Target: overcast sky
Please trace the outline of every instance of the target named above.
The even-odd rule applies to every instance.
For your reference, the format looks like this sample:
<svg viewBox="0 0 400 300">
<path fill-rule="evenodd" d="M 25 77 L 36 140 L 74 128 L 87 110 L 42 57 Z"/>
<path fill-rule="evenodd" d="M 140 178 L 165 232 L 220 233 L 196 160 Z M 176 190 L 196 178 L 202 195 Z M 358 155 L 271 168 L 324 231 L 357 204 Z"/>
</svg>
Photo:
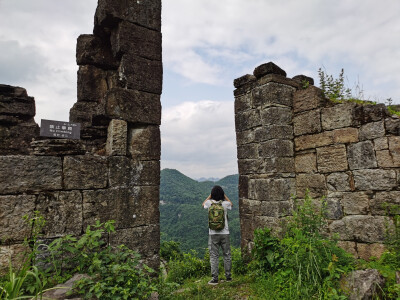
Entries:
<svg viewBox="0 0 400 300">
<path fill-rule="evenodd" d="M 290 78 L 301 73 L 313 77 L 318 85 L 318 68 L 324 67 L 326 72 L 335 76 L 344 68 L 349 87 L 353 89 L 358 81 L 363 87 L 365 98 L 382 102 L 389 97 L 400 104 L 400 0 L 371 0 L 288 0 L 284 1 L 268 0 L 164 0 L 163 4 L 162 21 L 164 78 L 162 101 L 163 109 L 162 130 L 162 168 L 175 168 L 192 178 L 207 177 L 221 177 L 237 172 L 233 106 L 233 80 L 254 70 L 256 66 L 272 60 L 286 71 Z M 76 38 L 82 33 L 91 33 L 97 0 L 0 0 L 0 83 L 21 86 L 27 89 L 29 95 L 35 97 L 37 111 L 36 120 L 39 124 L 41 118 L 68 121 L 69 110 L 76 101 L 76 67 L 75 56 Z"/>
</svg>

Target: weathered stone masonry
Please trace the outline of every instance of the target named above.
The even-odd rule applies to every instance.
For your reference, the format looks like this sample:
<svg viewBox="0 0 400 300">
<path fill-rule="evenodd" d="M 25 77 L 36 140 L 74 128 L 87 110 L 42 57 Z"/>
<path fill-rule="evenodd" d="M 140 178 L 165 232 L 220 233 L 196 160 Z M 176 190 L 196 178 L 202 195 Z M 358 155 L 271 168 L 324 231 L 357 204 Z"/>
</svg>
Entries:
<svg viewBox="0 0 400 300">
<path fill-rule="evenodd" d="M 268 226 L 279 230 L 279 219 L 290 214 L 292 206 L 289 196 L 294 195 L 302 199 L 307 188 L 315 199 L 326 195 L 329 221 L 329 234 L 338 233 L 341 246 L 358 257 L 367 258 L 380 255 L 383 250 L 383 242 L 386 222 L 391 222 L 382 206 L 383 203 L 400 204 L 400 119 L 396 116 L 390 116 L 385 105 L 363 105 L 352 103 L 333 103 L 322 96 L 321 90 L 313 86 L 313 79 L 300 75 L 292 79 L 286 78 L 286 72 L 271 62 L 255 68 L 254 75 L 246 75 L 235 80 L 235 113 L 239 174 L 239 189 L 242 244 L 243 250 L 251 246 L 254 228 Z M 302 88 L 301 80 L 307 80 L 312 84 L 307 88 Z"/>
<path fill-rule="evenodd" d="M 147 263 L 156 268 L 159 264 L 159 215 L 160 139 L 162 72 L 161 45 L 161 0 L 125 1 L 99 0 L 95 16 L 94 35 L 80 35 L 77 42 L 78 84 L 78 100 L 70 111 L 70 121 L 82 123 L 81 140 L 42 139 L 39 135 L 39 128 L 33 119 L 35 112 L 34 98 L 28 97 L 25 89 L 0 85 L 0 256 L 1 268 L 8 268 L 8 256 L 14 256 L 22 250 L 22 241 L 32 231 L 22 220 L 22 215 L 31 214 L 38 209 L 47 221 L 44 231 L 45 242 L 54 238 L 68 234 L 78 236 L 82 234 L 87 225 L 112 219 L 116 220 L 116 232 L 107 238 L 113 244 L 124 244 L 139 251 Z"/>
</svg>

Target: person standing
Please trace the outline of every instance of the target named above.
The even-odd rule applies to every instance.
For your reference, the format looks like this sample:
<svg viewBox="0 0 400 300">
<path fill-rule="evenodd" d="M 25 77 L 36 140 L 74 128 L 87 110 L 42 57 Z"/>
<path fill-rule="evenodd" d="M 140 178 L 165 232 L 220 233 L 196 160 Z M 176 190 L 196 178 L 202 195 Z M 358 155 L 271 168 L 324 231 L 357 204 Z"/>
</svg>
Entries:
<svg viewBox="0 0 400 300">
<path fill-rule="evenodd" d="M 208 246 L 210 257 L 210 261 L 212 278 L 207 284 L 214 285 L 218 284 L 218 278 L 219 270 L 218 272 L 219 258 L 219 248 L 221 248 L 223 253 L 224 268 L 225 272 L 225 276 L 227 281 L 232 281 L 231 272 L 231 268 L 232 264 L 230 244 L 229 228 L 228 224 L 227 211 L 232 209 L 232 203 L 228 197 L 225 194 L 223 190 L 220 186 L 214 186 L 211 191 L 211 193 L 204 201 L 202 205 L 205 209 L 209 209 L 215 203 L 222 201 L 222 205 L 224 212 L 225 226 L 220 230 L 214 230 L 209 228 L 209 233 Z"/>
</svg>

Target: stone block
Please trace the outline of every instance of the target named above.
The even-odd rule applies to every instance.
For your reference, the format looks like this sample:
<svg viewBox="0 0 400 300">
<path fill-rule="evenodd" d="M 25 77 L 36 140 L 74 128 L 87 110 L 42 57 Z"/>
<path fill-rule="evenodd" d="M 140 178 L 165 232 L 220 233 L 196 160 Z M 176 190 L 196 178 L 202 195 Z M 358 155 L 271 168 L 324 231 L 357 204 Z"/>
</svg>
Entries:
<svg viewBox="0 0 400 300">
<path fill-rule="evenodd" d="M 316 158 L 316 154 L 314 153 L 306 153 L 304 154 L 297 154 L 295 158 L 295 164 L 296 172 L 301 173 L 312 173 L 317 171 Z"/>
<path fill-rule="evenodd" d="M 248 74 L 246 74 L 234 80 L 234 87 L 237 88 L 238 88 L 250 82 L 252 82 L 256 81 L 256 77 L 252 75 Z"/>
<path fill-rule="evenodd" d="M 246 199 L 241 198 L 239 201 L 239 206 L 240 214 L 243 215 L 260 215 L 261 213 L 260 209 L 262 201 L 256 200 Z"/>
<path fill-rule="evenodd" d="M 309 191 L 309 196 L 315 198 L 324 196 L 327 192 L 327 189 L 325 180 L 325 176 L 321 174 L 297 174 L 296 179 L 296 194 L 298 198 L 304 198 L 307 188 Z"/>
<path fill-rule="evenodd" d="M 238 159 L 257 159 L 258 157 L 258 144 L 245 144 L 247 145 L 239 146 L 237 148 L 237 155 Z"/>
<path fill-rule="evenodd" d="M 255 80 L 253 81 L 249 81 L 241 86 L 235 89 L 233 93 L 235 97 L 240 96 L 244 94 L 250 93 L 255 87 L 259 85 L 259 81 Z M 269 76 L 268 74 L 267 76 Z"/>
<path fill-rule="evenodd" d="M 122 88 L 126 88 L 140 91 L 154 94 L 161 95 L 162 89 L 163 69 L 161 61 L 156 61 L 143 58 L 138 56 L 125 54 L 122 57 L 120 65 L 118 70 L 119 78 L 119 84 Z"/>
<path fill-rule="evenodd" d="M 265 107 L 265 108 L 261 110 L 261 114 L 262 124 L 265 125 L 291 125 L 292 123 L 292 111 L 290 108 L 282 107 L 277 107 L 271 106 L 269 107 Z"/>
<path fill-rule="evenodd" d="M 337 145 L 319 148 L 317 148 L 317 163 L 318 171 L 322 173 L 328 173 L 340 171 L 344 171 L 348 169 L 347 162 L 346 149 L 345 145 L 341 144 L 342 145 Z"/>
<path fill-rule="evenodd" d="M 252 97 L 252 93 L 248 93 L 235 97 L 234 106 L 234 110 L 235 114 L 238 113 L 249 110 L 253 108 Z"/>
<path fill-rule="evenodd" d="M 22 241 L 26 238 L 29 238 L 31 234 L 31 226 L 27 222 L 23 220 L 23 216 L 26 215 L 33 218 L 33 214 L 35 207 L 36 195 L 29 195 L 23 194 L 14 196 L 15 195 L 0 196 L 0 242 L 18 241 Z"/>
<path fill-rule="evenodd" d="M 373 168 L 377 167 L 377 163 L 375 155 L 373 143 L 370 141 L 366 141 L 348 145 L 347 148 L 349 168 L 352 170 L 363 169 Z"/>
<path fill-rule="evenodd" d="M 114 188 L 102 190 L 88 191 L 83 191 L 83 225 L 85 229 L 87 225 L 95 224 L 96 220 L 103 222 L 110 220 L 115 220 L 116 229 L 129 228 L 136 226 L 141 226 L 150 224 L 159 223 L 159 186 L 148 186 L 146 187 L 120 188 Z"/>
<path fill-rule="evenodd" d="M 362 243 L 357 243 L 357 250 L 359 258 L 366 260 L 370 260 L 373 256 L 374 257 L 379 259 L 381 256 L 385 251 L 386 250 L 384 245 L 380 243 L 374 243 L 370 244 Z"/>
<path fill-rule="evenodd" d="M 397 179 L 396 172 L 393 170 L 369 169 L 359 170 L 353 171 L 354 178 L 355 184 L 356 189 L 361 190 L 389 190 L 397 186 Z"/>
<path fill-rule="evenodd" d="M 12 265 L 14 270 L 18 270 L 23 264 L 26 260 L 25 254 L 30 252 L 29 251 L 31 250 L 24 245 L 22 244 L 16 244 L 12 245 L 0 246 L 0 276 L 8 275 L 9 273 L 9 263 L 11 259 Z"/>
<path fill-rule="evenodd" d="M 320 147 L 330 145 L 334 143 L 333 138 L 333 131 L 327 131 L 319 133 L 310 135 L 305 135 L 294 138 L 296 151 L 298 151 Z"/>
<path fill-rule="evenodd" d="M 106 157 L 89 155 L 83 156 L 68 156 L 64 158 L 64 165 L 63 180 L 65 189 L 82 189 L 105 188 L 107 185 L 108 178 L 107 159 Z"/>
<path fill-rule="evenodd" d="M 99 30 L 98 27 L 104 27 L 108 29 L 115 28 L 118 21 L 123 20 L 148 28 L 158 31 L 161 31 L 161 1 L 159 0 L 152 1 L 146 0 L 144 1 L 128 0 L 122 2 L 110 0 L 99 0 L 95 16 L 95 33 Z"/>
<path fill-rule="evenodd" d="M 396 118 L 386 118 L 385 120 L 385 124 L 386 132 L 387 134 L 400 135 L 400 119 Z"/>
<path fill-rule="evenodd" d="M 321 114 L 322 128 L 325 130 L 331 130 L 339 128 L 348 127 L 353 124 L 353 112 L 355 108 L 355 103 L 345 103 L 343 104 L 339 104 L 332 107 L 326 108 L 321 109 Z"/>
<path fill-rule="evenodd" d="M 308 76 L 304 75 L 297 75 L 293 77 L 292 78 L 292 79 L 300 83 L 301 84 L 306 83 L 306 82 L 310 85 L 314 85 L 314 79 Z"/>
<path fill-rule="evenodd" d="M 69 192 L 52 192 L 40 193 L 37 201 L 36 210 L 39 211 L 46 221 L 45 225 L 43 229 L 45 238 L 51 238 L 63 236 L 69 234 L 77 236 L 82 235 L 82 194 L 78 191 L 71 191 Z"/>
<path fill-rule="evenodd" d="M 290 201 L 261 201 L 260 206 L 258 207 L 254 207 L 253 213 L 257 215 L 272 217 L 282 217 L 291 215 L 292 211 L 292 206 Z"/>
<path fill-rule="evenodd" d="M 106 148 L 106 155 L 116 156 L 121 155 L 125 156 L 127 152 L 127 139 L 128 129 L 127 122 L 123 120 L 113 119 L 109 122 L 107 139 Z"/>
<path fill-rule="evenodd" d="M 396 136 L 391 136 L 387 138 L 387 143 L 382 145 L 382 149 L 386 144 L 388 148 L 388 150 L 386 150 L 376 151 L 376 156 L 378 163 L 379 167 L 400 167 L 400 137 Z M 375 144 L 375 148 L 377 147 Z"/>
<path fill-rule="evenodd" d="M 293 173 L 295 172 L 294 158 L 292 157 L 271 157 L 269 158 L 264 158 L 261 164 L 258 169 L 258 170 L 261 174 L 276 173 Z M 294 173 L 293 175 L 294 178 Z"/>
<path fill-rule="evenodd" d="M 61 189 L 62 171 L 62 165 L 61 158 L 57 157 L 21 156 L 0 156 L 0 177 L 0 194 L 19 193 L 30 191 L 53 190 Z"/>
<path fill-rule="evenodd" d="M 380 151 L 376 151 L 376 157 L 378 165 L 381 168 L 390 168 L 398 166 L 399 165 L 395 165 L 393 158 L 393 156 L 391 155 L 389 150 L 382 150 Z"/>
<path fill-rule="evenodd" d="M 81 123 L 81 131 L 84 127 L 91 126 L 92 124 L 92 120 L 94 115 L 99 115 L 103 114 L 104 116 L 104 111 L 102 111 L 102 109 L 101 105 L 97 102 L 90 102 L 83 101 L 79 102 L 76 102 L 70 110 L 70 121 L 73 122 L 77 123 Z M 82 136 L 82 130 L 81 132 L 81 138 Z"/>
<path fill-rule="evenodd" d="M 353 271 L 349 274 L 340 279 L 340 285 L 345 293 L 349 300 L 370 299 L 381 299 L 382 293 L 382 288 L 385 284 L 385 280 L 378 270 L 374 269 L 369 269 L 365 270 L 359 270 Z"/>
<path fill-rule="evenodd" d="M 108 89 L 116 85 L 116 72 L 106 71 L 91 65 L 81 65 L 77 73 L 78 80 L 77 91 L 77 100 L 80 101 L 93 102 L 100 103 L 103 99 Z"/>
<path fill-rule="evenodd" d="M 28 97 L 27 92 L 25 88 L 14 86 L 2 84 L 0 84 L 0 95 L 7 97 Z"/>
<path fill-rule="evenodd" d="M 251 179 L 249 183 L 249 198 L 261 201 L 290 201 L 291 197 L 295 192 L 295 178 L 273 178 L 271 179 Z"/>
<path fill-rule="evenodd" d="M 47 139 L 43 140 L 36 140 L 31 142 L 31 154 L 39 156 L 55 156 L 76 155 L 81 155 L 85 153 L 85 147 L 81 140 L 69 139 Z"/>
<path fill-rule="evenodd" d="M 369 123 L 362 125 L 360 128 L 359 136 L 361 141 L 374 139 L 382 137 L 386 134 L 385 133 L 384 121 L 382 120 L 383 121 Z"/>
<path fill-rule="evenodd" d="M 339 199 L 332 197 L 332 198 L 328 196 L 328 198 L 326 198 L 326 215 L 327 219 L 332 220 L 337 220 L 342 218 L 343 216 L 343 211 L 341 203 Z"/>
<path fill-rule="evenodd" d="M 161 153 L 161 143 L 160 130 L 159 126 L 155 125 L 148 125 L 150 126 L 145 126 L 129 128 L 128 133 L 128 151 L 132 158 L 136 159 L 145 160 L 159 160 Z"/>
<path fill-rule="evenodd" d="M 257 109 L 253 109 L 247 111 L 235 114 L 235 127 L 237 132 L 244 131 L 248 130 L 261 125 L 260 111 Z"/>
<path fill-rule="evenodd" d="M 258 86 L 264 85 L 268 83 L 275 83 L 291 87 L 295 88 L 296 90 L 300 88 L 301 85 L 296 81 L 277 74 L 267 74 L 262 77 L 257 79 L 256 83 L 257 84 L 252 87 L 259 85 Z"/>
<path fill-rule="evenodd" d="M 375 105 L 365 105 L 357 106 L 354 111 L 354 121 L 358 124 L 362 124 L 379 121 L 384 119 L 390 115 L 385 105 L 383 104 L 379 104 Z"/>
<path fill-rule="evenodd" d="M 354 184 L 352 181 L 353 180 L 351 176 L 346 172 L 340 172 L 338 173 L 332 173 L 330 174 L 326 177 L 328 190 L 331 191 L 336 191 L 340 192 L 347 191 L 351 191 Z"/>
<path fill-rule="evenodd" d="M 388 145 L 388 138 L 386 137 L 382 137 L 380 138 L 374 139 L 374 147 L 375 151 L 383 150 L 387 150 L 389 148 Z"/>
<path fill-rule="evenodd" d="M 118 119 L 122 119 L 128 122 L 135 123 L 147 124 L 160 125 L 161 121 L 161 109 L 160 96 L 155 94 L 132 90 L 116 88 L 117 89 L 111 89 L 106 95 L 106 115 L 111 118 Z"/>
<path fill-rule="evenodd" d="M 250 180 L 248 176 L 245 176 L 240 174 L 239 176 L 239 180 L 238 184 L 239 184 L 238 188 L 239 196 L 240 199 L 244 198 L 248 198 L 248 190 L 249 180 Z"/>
<path fill-rule="evenodd" d="M 276 105 L 283 105 L 288 107 L 292 107 L 293 103 L 293 95 L 295 88 L 285 85 L 272 82 L 259 86 L 253 89 L 252 94 L 254 107 L 262 107 Z"/>
<path fill-rule="evenodd" d="M 267 227 L 271 229 L 271 231 L 272 235 L 277 237 L 279 238 L 283 238 L 283 230 L 285 227 L 285 219 L 277 217 L 261 216 L 255 216 L 253 221 L 254 223 L 254 229 L 259 228 L 263 228 Z"/>
<path fill-rule="evenodd" d="M 261 173 L 263 169 L 263 159 L 241 159 L 239 160 L 238 161 L 238 166 L 239 174 L 243 175 L 247 175 Z"/>
<path fill-rule="evenodd" d="M 289 157 L 293 156 L 294 152 L 293 151 L 293 142 L 289 140 L 283 140 L 275 139 L 277 140 L 272 140 L 262 143 L 259 147 L 259 156 L 264 158 L 275 157 Z"/>
<path fill-rule="evenodd" d="M 237 144 L 238 146 L 250 143 L 255 141 L 255 131 L 253 130 L 247 130 L 245 131 L 236 131 L 236 138 Z"/>
<path fill-rule="evenodd" d="M 390 136 L 388 139 L 389 144 L 389 148 L 390 154 L 393 158 L 393 161 L 396 166 L 400 166 L 400 137 L 398 136 Z"/>
<path fill-rule="evenodd" d="M 256 67 L 253 73 L 256 78 L 260 78 L 264 76 L 264 75 L 273 74 L 280 75 L 284 77 L 286 77 L 286 72 L 278 66 L 272 62 L 268 62 Z"/>
<path fill-rule="evenodd" d="M 109 185 L 114 188 L 115 187 L 126 187 L 155 185 L 159 185 L 160 181 L 160 161 L 143 161 L 133 160 L 127 157 L 121 156 L 119 157 L 110 157 L 109 162 L 109 173 L 110 179 Z"/>
<path fill-rule="evenodd" d="M 354 143 L 359 141 L 359 130 L 356 128 L 349 127 L 347 128 L 343 128 L 334 130 L 333 133 L 333 139 L 334 143 L 341 143 L 345 144 L 350 143 Z"/>
<path fill-rule="evenodd" d="M 151 60 L 161 61 L 162 50 L 161 45 L 161 32 L 149 29 L 127 21 L 123 21 L 118 24 L 118 28 L 112 31 L 110 36 L 112 50 L 115 57 L 122 57 L 123 54 L 127 53 L 142 57 Z"/>
<path fill-rule="evenodd" d="M 5 96 L 0 94 L 0 115 L 9 115 L 18 116 L 26 119 L 34 117 L 36 112 L 35 109 L 35 101 L 33 97 L 11 97 Z"/>
<path fill-rule="evenodd" d="M 159 224 L 148 224 L 150 225 L 136 227 L 117 230 L 110 234 L 110 242 L 113 246 L 124 244 L 129 248 L 138 251 L 145 263 L 156 270 L 159 268 L 159 263 L 160 235 L 160 229 Z"/>
<path fill-rule="evenodd" d="M 369 211 L 369 204 L 370 198 L 373 196 L 369 193 L 365 192 L 354 192 L 352 193 L 343 193 L 341 201 L 345 215 L 367 215 Z"/>
<path fill-rule="evenodd" d="M 358 254 L 356 250 L 356 243 L 351 241 L 339 241 L 338 240 L 337 245 L 343 249 L 347 252 L 351 254 L 356 258 L 358 257 Z"/>
<path fill-rule="evenodd" d="M 326 101 L 324 97 L 323 98 L 322 90 L 318 88 L 313 86 L 310 86 L 306 89 L 301 89 L 297 90 L 294 94 L 293 101 L 293 108 L 295 113 L 315 109 L 323 106 Z"/>
<path fill-rule="evenodd" d="M 255 129 L 255 140 L 256 142 L 260 142 L 275 139 L 292 139 L 293 137 L 293 127 L 290 125 L 269 125 L 265 126 L 259 127 Z"/>
<path fill-rule="evenodd" d="M 345 216 L 340 220 L 335 220 L 328 226 L 332 235 L 334 233 L 339 234 L 340 240 L 355 241 L 365 243 L 372 243 L 383 242 L 385 235 L 385 230 L 387 222 L 389 222 L 387 218 L 382 216 L 374 216 L 354 215 L 349 216 Z"/>
<path fill-rule="evenodd" d="M 76 60 L 78 65 L 92 65 L 106 70 L 109 69 L 118 69 L 118 62 L 112 54 L 110 45 L 98 37 L 90 34 L 84 34 L 79 36 L 77 40 L 76 53 Z"/>
<path fill-rule="evenodd" d="M 391 191 L 389 192 L 377 192 L 375 196 L 370 201 L 370 209 L 372 214 L 375 215 L 387 215 L 388 213 L 393 214 L 392 210 L 389 208 L 393 205 L 400 205 L 400 191 Z"/>
<path fill-rule="evenodd" d="M 293 118 L 294 133 L 296 136 L 300 135 L 316 133 L 321 132 L 320 111 L 321 110 L 317 109 L 298 114 Z"/>
<path fill-rule="evenodd" d="M 25 154 L 29 154 L 30 150 L 30 144 L 33 139 L 39 137 L 40 129 L 38 125 L 32 120 L 24 122 L 20 122 L 17 126 L 3 126 L 0 123 L 0 155 L 10 155 Z"/>
</svg>

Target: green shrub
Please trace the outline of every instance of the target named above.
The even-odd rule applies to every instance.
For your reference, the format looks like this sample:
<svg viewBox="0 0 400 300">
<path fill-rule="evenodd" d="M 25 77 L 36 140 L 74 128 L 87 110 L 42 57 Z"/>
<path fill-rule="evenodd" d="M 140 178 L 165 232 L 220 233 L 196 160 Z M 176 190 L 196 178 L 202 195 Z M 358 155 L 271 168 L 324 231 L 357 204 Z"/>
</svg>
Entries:
<svg viewBox="0 0 400 300">
<path fill-rule="evenodd" d="M 160 258 L 165 260 L 167 262 L 171 260 L 172 259 L 177 259 L 182 258 L 183 254 L 180 248 L 180 244 L 179 242 L 171 241 L 165 241 L 161 243 L 160 248 Z"/>
<path fill-rule="evenodd" d="M 247 265 L 243 256 L 240 248 L 231 247 L 232 266 L 232 270 L 233 276 L 242 275 L 246 274 L 247 272 Z"/>
<path fill-rule="evenodd" d="M 333 76 L 328 74 L 319 67 L 318 73 L 320 82 L 320 86 L 322 90 L 324 96 L 332 100 L 348 99 L 352 98 L 351 92 L 351 88 L 346 88 L 344 81 L 344 70 L 342 68 L 338 78 L 333 78 Z"/>
<path fill-rule="evenodd" d="M 192 278 L 197 278 L 209 274 L 210 270 L 209 255 L 207 251 L 203 259 L 199 258 L 196 251 L 193 250 L 187 253 L 184 253 L 182 257 L 170 260 L 168 264 L 168 269 L 167 282 L 173 282 L 181 284 L 187 279 Z"/>
<path fill-rule="evenodd" d="M 336 245 L 335 241 L 324 238 L 322 232 L 326 223 L 324 199 L 319 203 L 312 199 L 306 191 L 305 199 L 301 204 L 295 200 L 293 216 L 288 219 L 283 239 L 279 239 L 273 236 L 269 228 L 257 229 L 254 234 L 253 261 L 250 265 L 256 273 L 256 290 L 261 297 L 272 293 L 276 299 L 288 298 L 301 299 L 312 297 L 325 297 L 335 299 L 341 298 L 338 288 L 338 280 L 343 273 L 353 268 L 353 260 L 352 256 Z"/>
</svg>

